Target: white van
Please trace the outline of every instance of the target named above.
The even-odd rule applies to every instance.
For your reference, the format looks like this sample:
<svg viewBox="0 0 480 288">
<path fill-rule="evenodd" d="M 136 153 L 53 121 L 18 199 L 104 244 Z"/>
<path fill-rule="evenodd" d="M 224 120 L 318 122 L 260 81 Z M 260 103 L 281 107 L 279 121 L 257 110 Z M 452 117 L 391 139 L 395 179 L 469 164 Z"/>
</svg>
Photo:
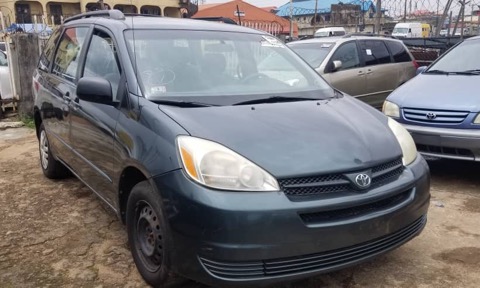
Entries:
<svg viewBox="0 0 480 288">
<path fill-rule="evenodd" d="M 422 36 L 422 24 L 418 22 L 412 22 L 410 23 L 398 23 L 396 24 L 392 33 L 392 36 L 396 37 L 411 38 L 421 38 Z"/>
<path fill-rule="evenodd" d="M 342 27 L 329 27 L 327 28 L 321 28 L 316 31 L 314 35 L 315 38 L 326 37 L 338 36 L 342 36 L 346 35 L 346 30 Z"/>
</svg>

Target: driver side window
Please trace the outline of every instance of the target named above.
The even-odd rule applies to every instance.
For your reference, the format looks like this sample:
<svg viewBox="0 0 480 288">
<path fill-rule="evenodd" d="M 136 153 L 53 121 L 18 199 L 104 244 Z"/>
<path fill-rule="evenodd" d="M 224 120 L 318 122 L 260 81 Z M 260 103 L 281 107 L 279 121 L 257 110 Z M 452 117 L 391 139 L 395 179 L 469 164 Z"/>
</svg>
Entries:
<svg viewBox="0 0 480 288">
<path fill-rule="evenodd" d="M 95 31 L 92 36 L 91 43 L 87 52 L 83 75 L 85 77 L 98 77 L 106 79 L 111 83 L 112 89 L 112 93 L 114 101 L 119 101 L 117 94 L 119 82 L 120 82 L 121 70 L 118 59 L 116 48 L 113 39 L 106 33 L 99 31 Z"/>
<path fill-rule="evenodd" d="M 360 61 L 358 53 L 357 46 L 355 41 L 351 41 L 340 46 L 337 50 L 332 57 L 330 61 L 330 65 L 333 65 L 333 61 L 341 61 L 342 63 L 342 67 L 336 71 L 338 71 L 345 70 L 357 67 L 360 67 Z"/>
</svg>

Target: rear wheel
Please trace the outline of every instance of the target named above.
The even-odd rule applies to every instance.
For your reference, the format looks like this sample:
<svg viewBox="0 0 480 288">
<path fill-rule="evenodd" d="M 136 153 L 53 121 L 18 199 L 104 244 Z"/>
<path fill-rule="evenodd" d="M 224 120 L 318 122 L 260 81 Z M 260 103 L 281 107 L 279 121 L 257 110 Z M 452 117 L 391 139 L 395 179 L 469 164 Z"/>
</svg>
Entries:
<svg viewBox="0 0 480 288">
<path fill-rule="evenodd" d="M 147 181 L 143 181 L 136 185 L 132 190 L 127 203 L 126 220 L 128 236 L 131 251 L 137 268 L 141 275 L 147 283 L 155 287 L 164 287 L 167 283 L 170 273 L 168 260 L 169 246 L 169 235 L 163 215 L 160 202 L 161 198 L 151 187 Z"/>
<path fill-rule="evenodd" d="M 68 177 L 69 173 L 68 169 L 61 163 L 59 161 L 55 160 L 53 154 L 51 150 L 46 131 L 42 122 L 39 129 L 39 144 L 40 164 L 43 172 L 46 177 L 52 179 L 58 179 Z"/>
</svg>

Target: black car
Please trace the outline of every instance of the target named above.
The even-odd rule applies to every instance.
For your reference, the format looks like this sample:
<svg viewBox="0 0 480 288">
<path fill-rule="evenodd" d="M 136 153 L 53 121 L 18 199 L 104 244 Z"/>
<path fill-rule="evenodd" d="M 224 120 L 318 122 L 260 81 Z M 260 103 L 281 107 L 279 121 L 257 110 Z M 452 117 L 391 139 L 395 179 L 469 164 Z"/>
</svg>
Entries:
<svg viewBox="0 0 480 288">
<path fill-rule="evenodd" d="M 150 284 L 161 287 L 172 272 L 213 286 L 231 286 L 262 285 L 308 277 L 358 263 L 398 247 L 420 233 L 425 226 L 430 195 L 428 166 L 416 150 L 411 137 L 398 123 L 363 103 L 332 88 L 306 63 L 276 38 L 263 32 L 239 26 L 205 21 L 125 15 L 116 10 L 87 13 L 69 19 L 53 33 L 41 57 L 34 75 L 35 121 L 40 147 L 41 168 L 47 178 L 61 178 L 72 172 L 114 210 L 126 225 L 133 258 L 141 275 Z"/>
</svg>

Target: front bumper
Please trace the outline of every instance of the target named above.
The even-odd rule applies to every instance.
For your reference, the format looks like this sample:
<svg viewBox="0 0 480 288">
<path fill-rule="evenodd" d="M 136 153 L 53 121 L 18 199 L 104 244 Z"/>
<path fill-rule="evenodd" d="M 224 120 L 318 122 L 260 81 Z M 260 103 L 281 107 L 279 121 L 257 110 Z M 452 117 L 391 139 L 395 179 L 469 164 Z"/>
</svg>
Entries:
<svg viewBox="0 0 480 288">
<path fill-rule="evenodd" d="M 171 256 L 171 268 L 179 274 L 213 286 L 233 286 L 268 285 L 281 281 L 290 281 L 340 269 L 369 259 L 399 246 L 419 234 L 425 225 L 430 196 L 430 180 L 427 163 L 420 156 L 407 167 L 397 180 L 371 190 L 346 197 L 331 198 L 322 200 L 291 202 L 283 192 L 229 192 L 212 190 L 201 186 L 191 181 L 179 170 L 153 178 L 163 198 L 174 247 Z M 341 211 L 356 207 L 370 207 L 354 217 L 315 222 L 305 220 L 303 216 L 332 210 Z M 399 194 L 407 196 L 393 206 L 378 206 L 382 209 L 370 209 L 379 203 Z"/>
<path fill-rule="evenodd" d="M 403 124 L 403 125 L 411 134 L 417 146 L 418 151 L 425 156 L 452 159 L 476 161 L 480 161 L 480 130 L 474 129 L 463 129 L 441 128 L 434 127 Z"/>
</svg>

